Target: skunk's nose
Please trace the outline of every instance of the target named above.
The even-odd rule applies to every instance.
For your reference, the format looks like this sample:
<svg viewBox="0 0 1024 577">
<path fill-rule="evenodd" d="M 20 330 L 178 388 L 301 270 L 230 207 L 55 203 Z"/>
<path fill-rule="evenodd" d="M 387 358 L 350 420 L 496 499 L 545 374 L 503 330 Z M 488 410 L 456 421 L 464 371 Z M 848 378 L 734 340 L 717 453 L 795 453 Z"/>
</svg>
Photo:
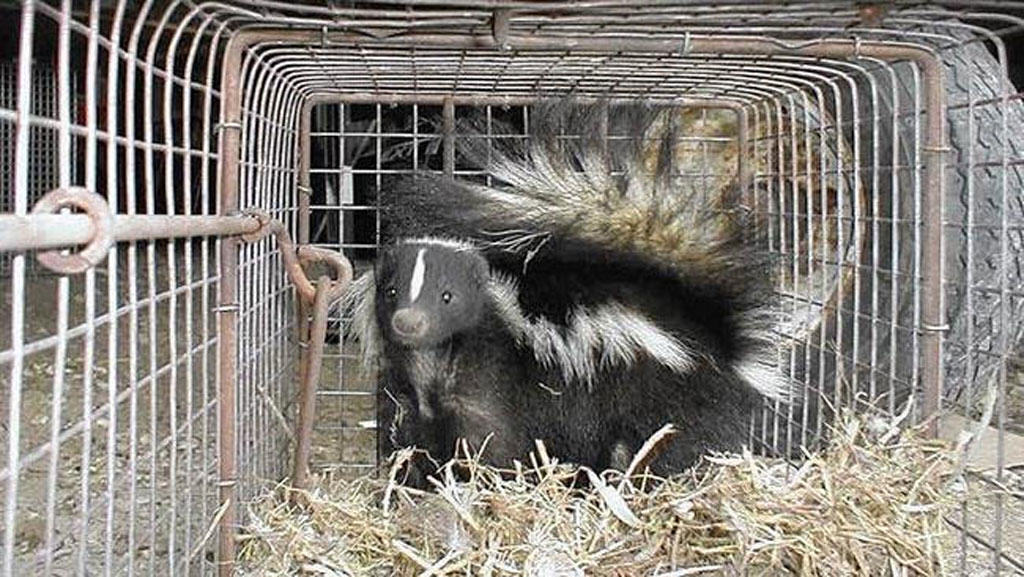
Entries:
<svg viewBox="0 0 1024 577">
<path fill-rule="evenodd" d="M 427 317 L 422 311 L 410 308 L 403 308 L 398 310 L 393 314 L 392 321 L 392 327 L 396 334 L 404 338 L 420 338 L 424 336 L 428 327 Z"/>
</svg>

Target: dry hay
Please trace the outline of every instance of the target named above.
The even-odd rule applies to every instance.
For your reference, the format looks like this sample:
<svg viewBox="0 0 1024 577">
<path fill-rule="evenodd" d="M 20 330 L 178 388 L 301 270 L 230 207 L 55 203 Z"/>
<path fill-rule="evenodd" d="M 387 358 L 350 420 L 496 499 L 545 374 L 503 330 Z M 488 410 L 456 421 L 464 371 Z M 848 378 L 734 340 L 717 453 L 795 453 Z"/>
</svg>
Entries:
<svg viewBox="0 0 1024 577">
<path fill-rule="evenodd" d="M 954 453 L 944 442 L 927 439 L 916 430 L 869 426 L 865 419 L 845 418 L 826 448 L 795 465 L 749 454 L 712 456 L 688 473 L 667 479 L 610 471 L 598 475 L 590 470 L 552 462 L 540 444 L 531 465 L 504 472 L 483 465 L 463 447 L 459 459 L 440 468 L 433 491 L 423 492 L 401 485 L 394 466 L 389 479 L 342 480 L 329 474 L 316 477 L 313 489 L 299 493 L 280 485 L 249 504 L 249 523 L 242 535 L 239 559 L 242 574 L 377 575 L 524 575 L 528 576 L 754 574 L 830 575 L 941 574 L 947 539 L 943 515 L 954 504 L 948 487 L 956 471 Z"/>
</svg>

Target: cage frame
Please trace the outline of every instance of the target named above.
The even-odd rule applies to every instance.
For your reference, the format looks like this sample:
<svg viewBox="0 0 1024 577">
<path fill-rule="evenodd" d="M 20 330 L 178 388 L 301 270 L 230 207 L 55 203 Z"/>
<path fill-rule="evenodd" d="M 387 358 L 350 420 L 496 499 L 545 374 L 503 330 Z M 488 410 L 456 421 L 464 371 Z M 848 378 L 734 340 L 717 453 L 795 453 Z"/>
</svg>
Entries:
<svg viewBox="0 0 1024 577">
<path fill-rule="evenodd" d="M 276 92 L 263 90 L 273 75 L 262 69 L 253 74 L 256 63 L 289 58 L 315 69 L 323 64 L 299 54 L 314 47 L 333 50 L 441 48 L 454 51 L 487 50 L 520 54 L 583 51 L 607 54 L 649 52 L 684 57 L 690 54 L 748 57 L 749 76 L 766 84 L 746 92 L 734 82 L 722 85 L 737 98 L 652 98 L 647 100 L 667 105 L 729 109 L 737 115 L 741 151 L 754 147 L 749 126 L 771 115 L 768 100 L 795 97 L 786 86 L 804 86 L 795 92 L 802 99 L 826 89 L 827 85 L 874 65 L 892 75 L 892 62 L 913 62 L 923 87 L 924 145 L 921 150 L 925 177 L 921 187 L 921 267 L 920 382 L 924 385 L 922 415 L 934 414 L 942 402 L 945 317 L 943 265 L 947 155 L 951 150 L 945 130 L 948 110 L 945 101 L 943 63 L 933 49 L 914 42 L 853 38 L 782 42 L 769 36 L 738 36 L 705 31 L 673 38 L 644 38 L 624 31 L 620 36 L 528 35 L 511 33 L 511 23 L 516 10 L 537 8 L 531 4 L 478 3 L 467 0 L 444 3 L 428 0 L 387 1 L 378 9 L 301 6 L 308 16 L 273 16 L 271 24 L 241 24 L 263 16 L 258 10 L 286 9 L 284 2 L 258 0 L 250 10 L 229 4 L 173 3 L 154 24 L 162 37 L 176 8 L 187 5 L 195 36 L 189 49 L 189 71 L 200 42 L 221 43 L 222 57 L 208 61 L 207 84 L 181 80 L 169 55 L 162 66 L 156 63 L 156 41 L 141 49 L 137 32 L 128 51 L 93 27 L 72 18 L 62 9 L 44 4 L 28 4 L 76 34 L 88 35 L 91 44 L 112 47 L 111 60 L 146 53 L 144 67 L 137 60 L 119 67 L 132 75 L 143 74 L 146 82 L 159 78 L 190 86 L 186 99 L 195 91 L 205 94 L 208 112 L 212 93 L 220 100 L 221 121 L 205 130 L 217 134 L 217 152 L 195 149 L 186 138 L 182 146 L 162 143 L 150 132 L 110 138 L 153 154 L 199 156 L 216 164 L 218 215 L 176 215 L 157 221 L 158 215 L 118 215 L 110 234 L 118 241 L 215 235 L 220 238 L 220 281 L 216 300 L 218 380 L 220 384 L 218 480 L 220 502 L 229 504 L 218 517 L 221 574 L 231 574 L 234 557 L 234 528 L 237 524 L 237 413 L 238 397 L 239 251 L 247 242 L 235 235 L 256 231 L 254 220 L 238 214 L 246 145 L 265 148 L 273 157 L 284 158 L 285 138 L 272 142 L 244 142 L 245 117 L 255 108 L 246 98 L 275 98 L 278 106 L 289 110 L 284 128 L 295 133 L 297 220 L 297 240 L 309 242 L 311 110 L 320 104 L 399 103 L 439 105 L 445 109 L 444 169 L 453 174 L 455 161 L 450 123 L 455 106 L 525 105 L 544 97 L 490 96 L 414 89 L 390 92 L 331 90 L 329 78 L 318 87 Z M 0 250 L 16 251 L 66 247 L 93 239 L 99 226 L 88 216 L 32 214 L 22 195 L 13 215 L 0 215 Z M 75 136 L 91 135 L 95 161 L 96 120 L 85 128 L 71 121 L 31 118 L 28 96 L 22 93 L 16 110 L 0 110 L 0 119 L 21 126 L 49 126 Z M 998 34 L 970 23 L 971 14 L 953 13 L 966 21 L 942 25 L 966 29 L 993 42 L 1005 65 L 1005 49 Z M 479 25 L 488 18 L 491 34 L 415 32 L 417 27 Z M 757 70 L 756 58 L 794 57 L 792 76 L 777 76 L 771 69 Z M 588 15 L 572 2 L 548 2 L 543 9 L 577 10 L 565 21 L 587 23 Z M 366 26 L 406 30 L 406 35 L 374 37 L 354 30 Z M 742 153 L 737 160 L 741 184 L 748 188 L 753 175 Z M 390 5 L 419 9 L 424 21 L 399 22 L 403 11 Z M 12 535 L 6 535 L 4 565 L 10 571 Z M 183 25 L 173 35 L 169 52 L 174 53 L 186 29 Z M 307 317 L 297 298 L 297 323 L 300 333 Z M 942 4 L 985 8 L 987 3 L 968 1 Z M 210 85 L 215 67 L 221 74 L 219 90 Z M 28 160 L 22 156 L 16 164 L 21 180 Z M 441 4 L 455 6 L 454 12 L 432 13 Z M 1007 356 L 1007 330 L 1002 330 L 1002 356 Z M 1011 98 L 1005 86 L 998 97 L 1005 102 Z M 171 114 L 164 114 L 165 131 L 170 131 Z M 22 63 L 21 76 L 31 72 L 31 64 Z M 1003 153 L 1004 202 L 1007 154 Z M 1020 26 L 1020 19 L 1005 15 L 1012 26 Z M 332 30 L 315 28 L 330 19 Z M 1007 251 L 1005 214 L 1002 247 Z M 912 13 L 899 18 L 910 23 L 916 17 Z M 93 108 L 102 105 L 90 91 Z M 26 9 L 22 19 L 32 19 L 33 12 Z M 975 289 L 968 279 L 968 300 Z M 939 423 L 931 421 L 930 432 L 935 433 Z M 19 139 L 18 153 L 28 149 Z M 710 72 L 709 86 L 719 80 Z M 6 480 L 18 476 L 7 469 Z M 823 68 L 816 81 L 815 65 Z M 595 7 L 620 4 L 596 2 Z M 775 67 L 791 61 L 774 60 Z M 146 118 L 160 116 L 149 110 Z"/>
</svg>

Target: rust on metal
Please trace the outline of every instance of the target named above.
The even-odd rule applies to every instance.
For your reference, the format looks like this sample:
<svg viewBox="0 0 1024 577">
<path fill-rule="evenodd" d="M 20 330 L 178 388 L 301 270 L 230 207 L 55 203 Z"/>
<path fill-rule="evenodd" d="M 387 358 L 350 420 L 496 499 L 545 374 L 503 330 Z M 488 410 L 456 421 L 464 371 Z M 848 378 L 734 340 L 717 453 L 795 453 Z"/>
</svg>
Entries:
<svg viewBox="0 0 1024 577">
<path fill-rule="evenodd" d="M 299 133 L 297 141 L 299 162 L 297 178 L 298 198 L 297 225 L 297 241 L 301 246 L 310 243 L 310 207 L 312 190 L 310 184 L 310 159 L 312 146 L 310 133 L 312 128 L 311 119 L 312 109 L 319 104 L 319 100 L 314 97 L 304 99 L 300 112 L 299 121 Z M 300 343 L 308 340 L 309 327 L 308 308 L 306 301 L 301 298 L 295 300 L 296 324 L 296 342 Z M 298 383 L 304 382 L 306 363 L 299 363 Z"/>
<path fill-rule="evenodd" d="M 309 243 L 310 219 L 310 192 L 311 192 L 309 171 L 310 167 L 311 141 L 310 135 L 311 129 L 311 111 L 319 102 L 315 99 L 308 98 L 303 101 L 299 121 L 299 133 L 297 141 L 299 163 L 297 175 L 298 204 L 297 241 L 301 246 Z"/>
<path fill-rule="evenodd" d="M 333 269 L 336 276 L 332 283 L 332 293 L 342 293 L 353 279 L 353 269 L 348 259 L 338 252 L 306 245 L 296 247 L 290 236 L 284 223 L 269 216 L 266 212 L 259 209 L 248 209 L 246 214 L 258 220 L 262 224 L 259 230 L 241 236 L 246 242 L 253 242 L 267 235 L 273 235 L 277 242 L 287 275 L 295 286 L 298 296 L 308 304 L 312 304 L 315 297 L 316 289 L 303 270 L 302 265 L 317 262 L 323 262 Z"/>
<path fill-rule="evenodd" d="M 296 247 L 282 222 L 271 218 L 264 210 L 252 209 L 242 215 L 232 216 L 112 215 L 104 199 L 83 189 L 53 190 L 37 203 L 31 216 L 4 215 L 0 220 L 0 250 L 24 250 L 63 247 L 89 243 L 81 252 L 65 255 L 52 251 L 40 253 L 38 259 L 49 268 L 62 274 L 81 273 L 99 263 L 115 242 L 211 236 L 227 237 L 237 235 L 248 243 L 273 234 L 280 247 L 286 270 L 301 299 L 309 304 L 313 301 L 315 289 L 302 270 L 302 264 L 324 262 L 335 271 L 335 289 L 343 290 L 353 278 L 352 266 L 345 257 L 337 252 L 305 245 Z M 86 210 L 86 215 L 54 214 L 57 210 L 71 207 Z"/>
<path fill-rule="evenodd" d="M 235 495 L 237 474 L 236 417 L 237 394 L 236 369 L 238 352 L 237 347 L 237 329 L 238 311 L 226 311 L 218 315 L 218 339 L 217 348 L 218 370 L 218 450 L 219 502 L 224 511 L 219 523 L 217 564 L 220 577 L 232 577 L 237 556 L 235 539 L 237 506 Z M 251 33 L 233 35 L 226 46 L 221 66 L 221 125 L 241 122 L 241 98 L 242 54 L 255 39 Z M 240 155 L 240 130 L 220 130 L 218 134 L 218 209 L 223 216 L 237 212 L 239 200 L 238 187 Z M 221 304 L 237 302 L 238 240 L 228 237 L 219 241 L 220 278 L 217 301 Z"/>
<path fill-rule="evenodd" d="M 292 486 L 298 489 L 305 489 L 307 484 L 308 466 L 316 407 L 316 391 L 321 371 L 329 304 L 340 296 L 345 287 L 340 287 L 326 275 L 320 277 L 316 283 L 315 294 L 312 304 L 312 321 L 305 347 L 302 347 L 302 357 L 300 361 L 302 368 L 302 378 L 299 385 L 298 418 L 296 429 L 297 440 L 292 473 Z"/>
<path fill-rule="evenodd" d="M 889 7 L 887 3 L 877 2 L 869 2 L 858 5 L 858 14 L 861 21 L 864 25 L 873 27 L 882 25 L 883 21 L 888 13 Z"/>
</svg>

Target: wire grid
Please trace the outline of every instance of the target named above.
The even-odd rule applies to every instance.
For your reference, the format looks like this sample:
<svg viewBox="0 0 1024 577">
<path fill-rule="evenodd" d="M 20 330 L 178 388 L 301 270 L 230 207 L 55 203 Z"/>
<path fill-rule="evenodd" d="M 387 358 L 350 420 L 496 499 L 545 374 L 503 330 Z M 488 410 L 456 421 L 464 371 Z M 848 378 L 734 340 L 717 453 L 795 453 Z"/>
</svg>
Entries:
<svg viewBox="0 0 1024 577">
<path fill-rule="evenodd" d="M 754 211 L 770 222 L 769 248 L 777 255 L 781 306 L 779 362 L 809 403 L 766 407 L 752 430 L 752 443 L 766 451 L 788 454 L 817 440 L 835 403 L 898 412 L 918 391 L 921 339 L 945 329 L 946 400 L 968 419 L 984 415 L 993 392 L 995 455 L 986 470 L 969 478 L 971 497 L 950 522 L 963 529 L 952 566 L 961 572 L 1021 570 L 1022 507 L 1013 467 L 1010 358 L 1018 341 L 1022 277 L 1019 126 L 1024 119 L 1017 90 L 1002 78 L 1009 63 L 1004 40 L 1021 29 L 1024 3 L 943 2 L 930 7 L 896 6 L 883 13 L 841 2 L 700 4 L 686 1 L 509 4 L 507 12 L 469 2 L 384 2 L 361 8 L 259 0 L 198 5 L 191 2 L 112 3 L 29 2 L 3 12 L 5 30 L 18 37 L 16 99 L 0 104 L 0 129 L 12 136 L 13 174 L 4 181 L 4 211 L 25 214 L 34 200 L 31 180 L 55 165 L 57 185 L 80 184 L 104 194 L 117 211 L 210 215 L 228 204 L 264 207 L 296 229 L 302 226 L 300 109 L 311 100 L 335 101 L 335 120 L 321 119 L 323 150 L 337 144 L 337 156 L 310 170 L 315 197 L 310 222 L 335 220 L 336 233 L 312 240 L 344 249 L 355 259 L 369 260 L 378 241 L 374 192 L 389 178 L 389 140 L 410 141 L 410 130 L 384 131 L 382 118 L 437 109 L 448 96 L 466 106 L 519 106 L 539 96 L 598 96 L 732 107 L 740 127 L 725 140 L 749 143 L 748 173 L 738 175 Z M 3 574 L 27 570 L 102 573 L 209 573 L 217 567 L 208 531 L 219 520 L 217 489 L 231 484 L 239 503 L 285 471 L 289 452 L 285 427 L 291 413 L 293 301 L 270 240 L 238 247 L 238 268 L 218 261 L 234 243 L 213 237 L 184 243 L 155 240 L 117 246 L 105 264 L 82 277 L 38 279 L 25 273 L 29 256 L 16 254 L 3 274 L 10 315 L 0 315 L 7 465 L 0 475 L 5 486 Z M 911 63 L 892 64 L 857 53 L 858 41 L 896 46 L 914 43 L 931 47 L 944 62 L 951 150 L 946 159 L 943 292 L 949 327 L 926 327 L 921 315 L 922 245 L 925 145 L 923 71 Z M 325 372 L 321 406 L 365 403 L 354 410 L 324 408 L 321 431 L 338 452 L 317 455 L 319 461 L 369 466 L 369 456 L 352 450 L 368 432 L 360 425 L 371 380 L 356 381 L 340 345 Z M 251 24 L 291 30 L 258 38 L 241 54 L 241 125 L 220 124 L 225 47 Z M 237 395 L 235 478 L 227 478 L 216 441 L 217 396 L 229 383 Z M 23 90 L 45 66 L 32 60 L 48 51 L 30 39 L 55 38 L 56 110 L 40 113 L 41 91 Z M 219 149 L 236 130 L 240 138 L 237 202 L 226 200 L 213 183 L 221 161 Z M 740 55 L 694 51 L 691 42 L 702 37 L 724 38 L 739 45 L 752 38 L 773 38 Z M 800 55 L 798 48 L 823 38 L 851 40 L 848 57 Z M 217 382 L 218 337 L 238 337 L 230 383 Z M 344 169 L 349 138 L 373 143 L 367 166 Z M 56 133 L 56 144 L 35 154 L 30 132 Z M 237 299 L 218 303 L 223 275 L 237 280 Z M 343 123 L 352 120 L 378 119 L 372 131 Z M 697 143 L 712 151 L 716 141 L 700 133 Z M 81 115 L 72 104 L 78 92 L 85 104 Z M 351 178 L 352 203 L 342 202 Z M 327 180 L 338 196 L 328 202 Z"/>
<path fill-rule="evenodd" d="M 381 105 L 326 104 L 314 108 L 311 132 L 310 182 L 312 189 L 310 212 L 312 245 L 342 251 L 361 274 L 372 267 L 380 241 L 380 192 L 392 179 L 426 167 L 431 148 L 435 153 L 440 136 L 429 127 L 430 119 L 437 120 L 438 110 L 424 121 L 420 106 L 388 107 Z M 371 425 L 375 418 L 376 383 L 373 368 L 362 366 L 355 347 L 338 339 L 346 320 L 335 315 L 329 319 L 334 343 L 327 348 L 318 392 L 314 467 L 340 468 L 355 474 L 364 474 L 376 468 L 376 430 Z"/>
<path fill-rule="evenodd" d="M 157 240 L 116 246 L 102 265 L 76 277 L 27 275 L 36 268 L 25 254 L 14 254 L 3 277 L 7 313 L 1 314 L 0 354 L 5 465 L 0 475 L 5 488 L 2 574 L 183 574 L 185 567 L 211 566 L 204 537 L 216 512 L 216 300 L 216 238 L 184 243 Z M 203 61 L 194 56 L 206 39 L 194 38 L 181 49 L 189 58 L 183 69 L 162 76 L 144 63 L 156 61 L 152 49 L 147 56 L 137 36 L 123 45 L 103 33 L 98 2 L 85 14 L 41 4 L 27 4 L 21 13 L 3 12 L 4 32 L 20 40 L 7 99 L 0 105 L 0 125 L 10 138 L 11 176 L 3 181 L 3 211 L 25 214 L 39 196 L 51 188 L 78 185 L 103 194 L 114 211 L 122 213 L 208 213 L 216 156 L 211 139 L 190 140 L 187 126 L 174 122 L 172 106 L 186 117 L 195 113 L 211 134 L 217 92 L 202 85 L 180 90 L 196 71 L 213 76 L 215 51 Z M 52 68 L 33 58 L 32 37 L 54 45 Z M 154 101 L 166 106 L 155 113 Z M 178 89 L 163 79 L 173 77 Z"/>
<path fill-rule="evenodd" d="M 267 238 L 258 242 L 241 245 L 238 254 L 238 308 L 236 453 L 239 489 L 236 495 L 241 502 L 251 499 L 270 482 L 281 478 L 290 466 L 292 455 L 282 420 L 285 411 L 289 412 L 294 394 L 295 365 L 299 358 L 294 331 L 295 309 L 292 287 L 288 283 L 273 239 Z M 242 108 L 247 112 L 241 127 L 241 158 L 239 182 L 239 207 L 262 207 L 271 217 L 283 222 L 294 234 L 298 207 L 297 168 L 299 163 L 297 141 L 302 95 L 282 81 L 273 68 L 253 65 L 242 87 Z M 235 302 L 223 303 L 219 306 L 235 306 Z"/>
<path fill-rule="evenodd" d="M 32 203 L 57 185 L 58 173 L 56 153 L 58 133 L 56 129 L 36 127 L 30 138 L 30 149 L 29 198 Z M 33 67 L 31 82 L 32 92 L 35 96 L 31 102 L 33 108 L 32 113 L 39 116 L 55 117 L 58 104 L 57 75 L 52 68 L 45 66 Z M 0 128 L 0 177 L 4 190 L 12 190 L 14 158 L 14 134 L 11 123 L 1 123 Z M 14 109 L 17 90 L 17 70 L 13 62 L 0 62 L 0 108 Z M 14 206 L 7 206 L 13 199 L 13 195 L 3 194 L 0 198 L 0 211 L 5 213 L 13 211 Z M 0 275 L 9 273 L 11 265 L 9 254 L 0 255 Z M 40 274 L 40 270 L 31 261 L 28 263 L 30 274 Z M 76 110 L 79 99 L 77 92 L 72 95 L 72 110 Z M 72 141 L 72 155 L 76 154 L 76 142 Z M 77 165 L 72 165 L 73 172 Z"/>
</svg>

